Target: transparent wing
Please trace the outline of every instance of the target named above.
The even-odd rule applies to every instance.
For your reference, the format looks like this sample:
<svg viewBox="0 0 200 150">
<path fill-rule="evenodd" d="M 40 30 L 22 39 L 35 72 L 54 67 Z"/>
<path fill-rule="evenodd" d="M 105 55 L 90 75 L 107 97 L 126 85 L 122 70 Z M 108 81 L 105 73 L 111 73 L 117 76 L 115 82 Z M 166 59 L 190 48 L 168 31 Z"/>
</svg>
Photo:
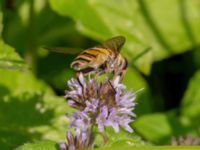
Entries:
<svg viewBox="0 0 200 150">
<path fill-rule="evenodd" d="M 115 51 L 119 52 L 122 46 L 124 45 L 125 41 L 125 37 L 121 36 L 115 36 L 117 37 L 112 37 L 114 38 L 109 39 L 102 44 L 96 47 L 98 47 L 110 49 L 114 51 Z"/>
<path fill-rule="evenodd" d="M 54 52 L 66 54 L 72 54 L 70 55 L 78 54 L 83 51 L 83 50 L 79 48 L 75 48 L 63 47 L 48 47 L 44 46 L 43 48 L 49 51 Z"/>
</svg>

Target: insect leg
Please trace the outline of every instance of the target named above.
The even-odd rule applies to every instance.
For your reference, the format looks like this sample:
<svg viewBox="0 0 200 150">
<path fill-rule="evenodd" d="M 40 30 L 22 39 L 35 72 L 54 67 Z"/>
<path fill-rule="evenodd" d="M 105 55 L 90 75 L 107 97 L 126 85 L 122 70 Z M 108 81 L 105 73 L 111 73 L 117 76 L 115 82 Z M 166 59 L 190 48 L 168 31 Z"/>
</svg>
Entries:
<svg viewBox="0 0 200 150">
<path fill-rule="evenodd" d="M 118 68 L 117 66 L 116 69 L 114 71 L 114 81 L 116 78 L 120 78 L 118 79 L 120 83 L 125 75 L 127 69 L 128 63 L 127 59 L 125 57 L 121 63 L 120 62 L 120 67 Z"/>
<path fill-rule="evenodd" d="M 109 79 L 108 82 L 115 93 L 116 93 L 116 91 L 114 87 L 110 81 Z"/>
</svg>

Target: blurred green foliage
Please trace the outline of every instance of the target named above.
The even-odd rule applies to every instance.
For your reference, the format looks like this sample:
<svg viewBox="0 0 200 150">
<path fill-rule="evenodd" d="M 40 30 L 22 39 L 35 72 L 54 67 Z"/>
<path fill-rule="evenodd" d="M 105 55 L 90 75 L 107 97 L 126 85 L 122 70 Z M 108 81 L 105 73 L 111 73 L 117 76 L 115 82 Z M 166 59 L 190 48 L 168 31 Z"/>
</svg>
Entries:
<svg viewBox="0 0 200 150">
<path fill-rule="evenodd" d="M 200 30 L 199 8 L 199 2 L 194 0 L 190 1 L 186 0 L 166 0 L 162 1 L 158 0 L 150 1 L 152 0 L 113 0 L 109 1 L 103 0 L 88 0 L 84 1 L 80 0 L 74 1 L 58 0 L 50 0 L 51 7 L 57 12 L 62 15 L 72 17 L 76 21 L 79 31 L 95 39 L 99 39 L 100 40 L 105 39 L 117 34 L 123 35 L 127 38 L 127 42 L 123 51 L 130 61 L 140 53 L 150 46 L 153 49 L 146 55 L 140 58 L 135 64 L 142 72 L 149 73 L 151 66 L 153 62 L 187 50 L 193 47 L 200 42 L 200 38 L 199 34 Z M 73 8 L 78 8 L 78 10 Z"/>
<path fill-rule="evenodd" d="M 41 47 L 45 46 L 54 47 L 58 46 L 86 48 L 93 46 L 102 41 L 117 35 L 122 35 L 126 37 L 127 41 L 121 52 L 129 59 L 129 66 L 124 81 L 128 88 L 136 90 L 143 88 L 145 89 L 138 94 L 136 110 L 137 117 L 135 121 L 132 125 L 135 130 L 135 134 L 129 134 L 122 131 L 116 136 L 111 130 L 108 135 L 112 137 L 107 147 L 115 148 L 120 146 L 153 144 L 160 145 L 170 144 L 172 136 L 181 136 L 189 133 L 195 136 L 200 136 L 200 124 L 198 117 L 200 114 L 200 74 L 199 70 L 200 64 L 200 54 L 199 50 L 200 40 L 200 1 L 194 0 L 165 0 L 161 1 L 157 0 L 84 0 L 23 0 L 19 1 L 11 0 L 0 0 L 0 144 L 1 149 L 12 149 L 29 142 L 36 142 L 42 140 L 50 140 L 55 142 L 46 141 L 34 145 L 28 144 L 21 147 L 18 149 L 58 149 L 55 143 L 65 139 L 66 126 L 68 121 L 65 117 L 65 113 L 73 111 L 67 105 L 63 97 L 66 86 L 66 81 L 74 75 L 74 71 L 69 68 L 69 65 L 75 56 L 50 53 Z M 138 58 L 137 56 L 149 48 L 151 49 Z"/>
</svg>

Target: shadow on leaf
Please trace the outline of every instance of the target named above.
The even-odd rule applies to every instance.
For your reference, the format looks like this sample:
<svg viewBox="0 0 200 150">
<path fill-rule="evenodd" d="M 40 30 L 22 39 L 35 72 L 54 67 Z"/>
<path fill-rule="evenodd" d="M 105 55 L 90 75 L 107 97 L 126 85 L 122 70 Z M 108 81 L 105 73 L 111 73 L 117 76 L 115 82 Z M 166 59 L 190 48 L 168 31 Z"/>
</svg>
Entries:
<svg viewBox="0 0 200 150">
<path fill-rule="evenodd" d="M 41 94 L 36 94 L 24 93 L 18 96 L 11 96 L 3 97 L 0 102 L 0 142 L 1 148 L 5 150 L 8 149 L 15 148 L 20 145 L 26 142 L 30 142 L 34 139 L 40 139 L 42 135 L 38 132 L 33 130 L 34 127 L 44 126 L 50 124 L 51 118 L 53 118 L 54 112 L 53 110 L 45 108 L 43 100 L 44 96 Z M 0 96 L 5 95 L 5 93 L 10 93 L 6 89 L 1 86 L 0 88 L 4 90 L 3 94 L 1 93 L 0 92 Z"/>
</svg>

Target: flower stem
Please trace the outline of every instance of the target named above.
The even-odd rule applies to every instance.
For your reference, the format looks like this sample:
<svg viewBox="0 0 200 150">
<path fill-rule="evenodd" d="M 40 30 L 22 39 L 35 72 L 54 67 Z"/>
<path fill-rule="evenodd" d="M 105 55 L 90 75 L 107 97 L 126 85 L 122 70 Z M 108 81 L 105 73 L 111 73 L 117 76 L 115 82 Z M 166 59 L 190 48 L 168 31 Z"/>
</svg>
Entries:
<svg viewBox="0 0 200 150">
<path fill-rule="evenodd" d="M 107 144 L 108 140 L 109 140 L 108 135 L 107 137 L 106 133 L 98 133 L 102 136 L 103 140 L 103 145 Z"/>
</svg>

